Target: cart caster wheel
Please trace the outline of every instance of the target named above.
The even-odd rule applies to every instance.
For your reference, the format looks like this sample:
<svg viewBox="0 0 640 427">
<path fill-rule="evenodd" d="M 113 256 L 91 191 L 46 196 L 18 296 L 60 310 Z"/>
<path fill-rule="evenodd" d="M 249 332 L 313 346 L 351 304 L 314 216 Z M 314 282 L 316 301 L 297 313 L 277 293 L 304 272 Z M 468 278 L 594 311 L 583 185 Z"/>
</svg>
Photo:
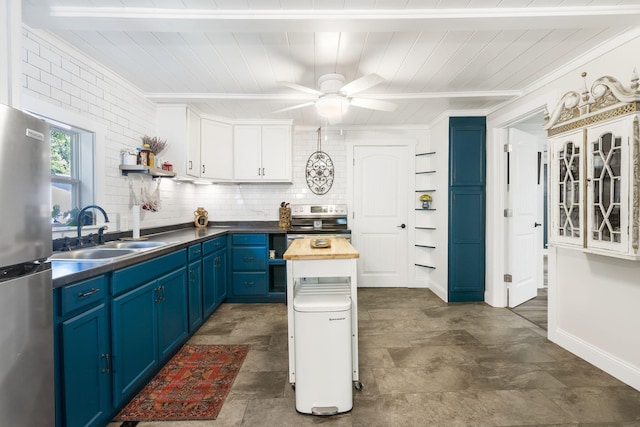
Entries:
<svg viewBox="0 0 640 427">
<path fill-rule="evenodd" d="M 354 387 L 357 391 L 361 391 L 363 388 L 363 384 L 359 381 L 355 382 L 354 383 Z"/>
</svg>

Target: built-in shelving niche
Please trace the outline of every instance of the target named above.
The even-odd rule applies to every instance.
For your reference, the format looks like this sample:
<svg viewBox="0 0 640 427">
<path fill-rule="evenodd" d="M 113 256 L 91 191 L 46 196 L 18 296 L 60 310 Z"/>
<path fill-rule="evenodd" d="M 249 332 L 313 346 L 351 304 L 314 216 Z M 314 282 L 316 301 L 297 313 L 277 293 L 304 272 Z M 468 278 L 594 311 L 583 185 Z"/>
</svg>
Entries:
<svg viewBox="0 0 640 427">
<path fill-rule="evenodd" d="M 415 266 L 432 270 L 436 267 L 423 260 L 431 258 L 429 252 L 437 248 L 430 239 L 433 239 L 431 231 L 435 231 L 437 227 L 425 226 L 415 226 L 416 234 L 416 242 L 415 246 L 417 249 Z M 430 188 L 429 184 L 426 180 L 437 171 L 419 166 L 420 159 L 435 155 L 435 151 L 416 154 L 416 186 L 419 188 L 427 188 L 415 190 L 417 201 L 420 194 L 430 194 L 436 191 L 434 188 Z M 431 207 L 423 208 L 418 201 L 415 210 L 418 215 L 427 215 L 437 209 Z M 423 223 L 416 218 L 416 224 Z"/>
</svg>

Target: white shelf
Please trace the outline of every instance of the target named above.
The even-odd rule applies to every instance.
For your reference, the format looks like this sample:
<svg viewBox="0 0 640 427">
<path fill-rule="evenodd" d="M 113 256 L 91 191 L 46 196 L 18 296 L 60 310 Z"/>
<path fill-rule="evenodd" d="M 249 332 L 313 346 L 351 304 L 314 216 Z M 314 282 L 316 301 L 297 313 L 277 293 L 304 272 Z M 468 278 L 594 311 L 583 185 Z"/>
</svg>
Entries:
<svg viewBox="0 0 640 427">
<path fill-rule="evenodd" d="M 130 173 L 140 173 L 149 175 L 155 178 L 158 177 L 167 177 L 172 178 L 176 176 L 176 173 L 172 171 L 168 171 L 163 169 L 140 165 L 120 165 L 119 168 L 121 171 L 122 175 L 127 175 Z"/>
</svg>

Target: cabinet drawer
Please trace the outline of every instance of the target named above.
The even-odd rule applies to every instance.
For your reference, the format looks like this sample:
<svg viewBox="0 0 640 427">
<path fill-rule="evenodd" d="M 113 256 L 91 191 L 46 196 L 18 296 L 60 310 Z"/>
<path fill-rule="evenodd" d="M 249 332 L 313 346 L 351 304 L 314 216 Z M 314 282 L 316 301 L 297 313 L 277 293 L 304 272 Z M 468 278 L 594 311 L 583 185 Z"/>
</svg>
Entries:
<svg viewBox="0 0 640 427">
<path fill-rule="evenodd" d="M 128 267 L 113 272 L 112 277 L 111 293 L 115 296 L 135 288 L 140 285 L 177 269 L 185 266 L 187 259 L 187 253 L 186 249 L 182 249 L 175 252 L 165 255 Z"/>
<path fill-rule="evenodd" d="M 233 272 L 233 295 L 267 295 L 267 273 L 259 272 L 237 273 Z"/>
<path fill-rule="evenodd" d="M 234 247 L 232 250 L 232 263 L 234 271 L 245 271 L 266 270 L 266 258 L 265 247 L 261 246 L 256 247 Z"/>
<path fill-rule="evenodd" d="M 207 255 L 216 251 L 226 246 L 227 242 L 226 236 L 222 236 L 202 243 L 203 255 Z"/>
<path fill-rule="evenodd" d="M 267 241 L 267 234 L 236 234 L 232 235 L 232 245 L 265 245 L 266 247 Z"/>
<path fill-rule="evenodd" d="M 61 290 L 61 315 L 63 316 L 78 309 L 89 306 L 102 300 L 107 293 L 106 287 L 107 283 L 104 276 L 100 276 L 63 287 Z"/>
<path fill-rule="evenodd" d="M 189 262 L 199 258 L 202 256 L 202 246 L 201 244 L 197 244 L 188 247 L 188 260 Z"/>
</svg>

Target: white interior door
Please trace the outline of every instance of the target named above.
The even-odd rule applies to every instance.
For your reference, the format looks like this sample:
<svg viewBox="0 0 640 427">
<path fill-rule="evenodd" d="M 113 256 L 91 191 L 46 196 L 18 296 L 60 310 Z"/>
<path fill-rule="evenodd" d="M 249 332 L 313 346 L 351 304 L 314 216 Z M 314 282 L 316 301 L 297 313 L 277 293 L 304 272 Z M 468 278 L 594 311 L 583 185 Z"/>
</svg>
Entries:
<svg viewBox="0 0 640 427">
<path fill-rule="evenodd" d="M 363 287 L 407 287 L 407 262 L 409 228 L 407 224 L 408 212 L 407 206 L 408 146 L 354 146 L 353 197 L 353 220 L 351 225 L 354 245 L 360 253 L 358 264 L 358 286 Z"/>
<path fill-rule="evenodd" d="M 512 128 L 509 131 L 509 141 L 511 145 L 510 160 L 510 179 L 508 199 L 511 207 L 512 215 L 510 219 L 508 248 L 510 271 L 513 279 L 508 288 L 508 307 L 514 307 L 537 296 L 538 280 L 538 262 L 542 257 L 542 244 L 540 239 L 542 219 L 540 215 L 538 193 L 538 140 L 534 135 Z"/>
</svg>

